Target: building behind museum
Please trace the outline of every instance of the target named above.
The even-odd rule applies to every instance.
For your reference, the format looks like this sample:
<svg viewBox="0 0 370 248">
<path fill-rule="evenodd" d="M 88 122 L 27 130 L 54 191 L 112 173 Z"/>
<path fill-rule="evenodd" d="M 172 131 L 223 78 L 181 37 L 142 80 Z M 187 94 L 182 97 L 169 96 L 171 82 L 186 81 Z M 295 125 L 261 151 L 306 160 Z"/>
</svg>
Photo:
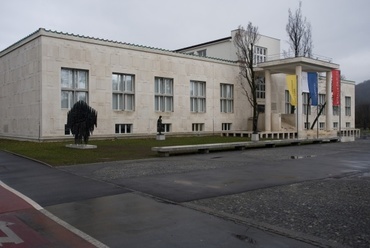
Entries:
<svg viewBox="0 0 370 248">
<path fill-rule="evenodd" d="M 71 135 L 66 128 L 67 113 L 76 101 L 81 100 L 85 101 L 98 112 L 98 126 L 94 132 L 94 137 L 148 136 L 156 133 L 156 120 L 162 116 L 166 134 L 190 134 L 195 132 L 212 133 L 219 133 L 223 131 L 244 131 L 251 130 L 252 110 L 238 80 L 239 70 L 232 41 L 234 31 L 230 37 L 174 51 L 171 51 L 39 29 L 35 32 L 0 52 L 0 137 L 35 140 L 47 140 L 62 139 Z M 310 126 L 316 116 L 316 108 L 308 105 L 305 93 L 298 97 L 298 109 L 295 114 L 290 114 L 290 102 L 285 80 L 286 74 L 314 71 L 321 73 L 324 77 L 320 77 L 319 88 L 321 105 L 331 97 L 329 82 L 332 69 L 339 69 L 339 65 L 326 61 L 304 58 L 280 59 L 280 41 L 266 36 L 262 36 L 256 47 L 257 62 L 256 67 L 262 78 L 258 93 L 261 112 L 259 125 L 260 131 L 283 131 L 289 128 L 300 131 L 300 137 L 305 137 L 305 126 Z M 328 103 L 318 122 L 320 129 L 329 131 L 354 127 L 354 82 L 341 80 L 341 106 L 337 108 Z M 295 118 L 298 114 L 300 122 L 295 123 Z"/>
</svg>

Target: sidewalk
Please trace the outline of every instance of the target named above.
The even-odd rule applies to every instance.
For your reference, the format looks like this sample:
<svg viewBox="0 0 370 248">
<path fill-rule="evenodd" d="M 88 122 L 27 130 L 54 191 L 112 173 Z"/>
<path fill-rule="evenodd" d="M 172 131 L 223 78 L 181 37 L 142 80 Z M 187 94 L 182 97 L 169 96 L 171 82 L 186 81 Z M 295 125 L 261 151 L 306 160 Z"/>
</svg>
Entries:
<svg viewBox="0 0 370 248">
<path fill-rule="evenodd" d="M 0 181 L 0 197 L 1 201 L 0 208 L 0 247 L 8 248 L 13 247 L 21 248 L 26 247 L 37 247 L 41 248 L 46 247 L 106 247 L 105 245 L 69 225 L 51 214 L 27 197 L 16 191 Z"/>
</svg>

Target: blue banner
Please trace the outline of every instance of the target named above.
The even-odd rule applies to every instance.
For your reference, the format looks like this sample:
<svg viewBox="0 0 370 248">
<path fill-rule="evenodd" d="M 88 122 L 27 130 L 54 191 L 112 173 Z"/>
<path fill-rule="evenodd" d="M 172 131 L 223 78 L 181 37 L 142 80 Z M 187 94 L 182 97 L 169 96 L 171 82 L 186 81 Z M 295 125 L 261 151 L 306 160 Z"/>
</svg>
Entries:
<svg viewBox="0 0 370 248">
<path fill-rule="evenodd" d="M 309 90 L 311 101 L 311 105 L 313 106 L 317 106 L 318 104 L 318 74 L 315 72 L 308 72 L 307 74 Z"/>
</svg>

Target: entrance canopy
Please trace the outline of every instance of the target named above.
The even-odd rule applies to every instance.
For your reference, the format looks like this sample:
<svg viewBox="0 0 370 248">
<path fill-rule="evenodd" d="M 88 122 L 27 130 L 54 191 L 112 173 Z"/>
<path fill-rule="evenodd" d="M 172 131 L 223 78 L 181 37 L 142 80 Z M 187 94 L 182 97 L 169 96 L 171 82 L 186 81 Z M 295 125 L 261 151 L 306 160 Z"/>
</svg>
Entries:
<svg viewBox="0 0 370 248">
<path fill-rule="evenodd" d="M 311 72 L 329 72 L 335 69 L 339 69 L 339 65 L 332 63 L 316 59 L 305 57 L 295 57 L 291 58 L 281 59 L 269 61 L 258 64 L 258 67 L 264 70 L 269 70 L 271 74 L 281 73 L 288 74 L 296 74 L 296 66 L 302 66 L 302 71 Z"/>
</svg>

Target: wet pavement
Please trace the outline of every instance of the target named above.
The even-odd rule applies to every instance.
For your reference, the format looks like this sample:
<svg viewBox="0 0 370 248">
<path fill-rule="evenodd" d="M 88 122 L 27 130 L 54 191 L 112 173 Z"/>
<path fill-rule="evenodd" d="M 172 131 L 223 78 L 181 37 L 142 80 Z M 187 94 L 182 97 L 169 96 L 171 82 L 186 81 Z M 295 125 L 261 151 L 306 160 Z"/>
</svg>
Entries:
<svg viewBox="0 0 370 248">
<path fill-rule="evenodd" d="M 33 200 L 48 214 L 43 216 L 59 219 L 83 234 L 77 238 L 90 237 L 97 241 L 96 246 L 124 247 L 370 247 L 370 217 L 370 140 L 359 140 L 349 143 L 331 143 L 273 148 L 267 148 L 205 154 L 197 154 L 145 160 L 125 161 L 63 167 L 56 169 L 7 153 L 0 152 L 0 180 Z M 24 217 L 18 224 L 37 231 Z M 0 190 L 1 204 L 9 199 Z M 0 223 L 11 220 L 2 220 L 4 213 L 0 211 Z M 3 247 L 20 247 L 8 244 L 3 242 Z M 16 208 L 5 213 L 18 212 Z M 37 208 L 31 211 L 40 212 Z"/>
</svg>

